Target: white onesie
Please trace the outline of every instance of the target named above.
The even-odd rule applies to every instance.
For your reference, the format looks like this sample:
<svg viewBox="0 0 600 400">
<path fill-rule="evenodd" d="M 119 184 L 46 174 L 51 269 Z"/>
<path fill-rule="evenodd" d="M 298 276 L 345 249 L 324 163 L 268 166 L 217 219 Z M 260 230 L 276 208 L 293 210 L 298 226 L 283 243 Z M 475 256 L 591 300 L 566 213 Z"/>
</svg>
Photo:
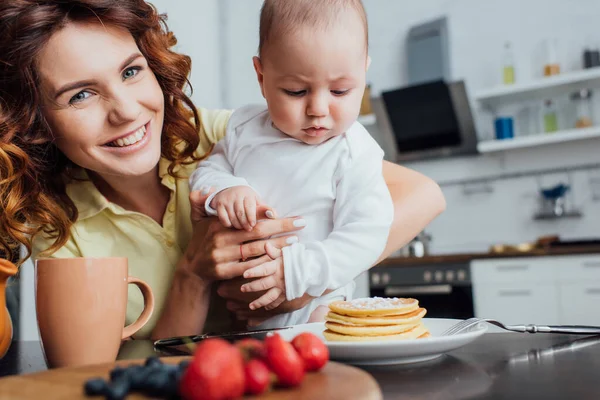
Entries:
<svg viewBox="0 0 600 400">
<path fill-rule="evenodd" d="M 206 211 L 211 215 L 217 214 L 209 205 L 215 194 L 230 187 L 244 185 L 253 188 L 264 203 L 276 210 L 278 217 L 301 216 L 306 220 L 306 227 L 295 233 L 300 241 L 283 249 L 283 257 L 287 299 L 291 300 L 307 294 L 317 297 L 302 309 L 270 318 L 260 328 L 285 326 L 306 323 L 315 308 L 337 299 L 351 300 L 354 289 L 354 279 L 373 265 L 384 249 L 393 217 L 393 204 L 382 174 L 383 151 L 360 123 L 355 122 L 347 132 L 317 145 L 310 145 L 286 135 L 274 128 L 267 110 L 264 106 L 247 106 L 234 111 L 228 124 L 226 136 L 217 144 L 209 157 L 201 162 L 190 178 L 191 190 L 198 190 L 203 186 L 216 188 L 215 193 L 206 200 Z M 328 288 L 334 291 L 323 295 Z"/>
</svg>

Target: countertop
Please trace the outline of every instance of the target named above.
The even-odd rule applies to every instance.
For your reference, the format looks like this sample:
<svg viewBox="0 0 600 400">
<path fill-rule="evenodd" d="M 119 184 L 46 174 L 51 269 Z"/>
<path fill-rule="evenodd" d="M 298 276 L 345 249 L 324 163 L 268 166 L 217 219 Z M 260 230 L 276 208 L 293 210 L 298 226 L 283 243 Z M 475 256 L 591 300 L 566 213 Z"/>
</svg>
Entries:
<svg viewBox="0 0 600 400">
<path fill-rule="evenodd" d="M 365 368 L 375 377 L 381 388 L 385 399 L 474 399 L 600 399 L 600 386 L 598 379 L 600 368 L 600 336 L 586 337 L 570 335 L 497 333 L 489 333 L 472 343 L 431 362 L 390 367 Z M 7 354 L 0 362 L 0 376 L 34 372 L 46 369 L 39 342 L 15 342 Z M 122 346 L 118 358 L 123 359 L 143 358 L 156 354 L 150 341 L 129 341 Z"/>
<path fill-rule="evenodd" d="M 384 260 L 376 266 L 378 267 L 387 267 L 410 266 L 429 264 L 443 264 L 466 263 L 476 259 L 489 259 L 510 258 L 533 257 L 569 255 L 594 254 L 600 254 L 600 246 L 570 246 L 568 247 L 561 247 L 545 249 L 538 249 L 526 252 L 478 253 L 450 254 L 446 254 L 430 255 L 422 257 L 391 257 Z"/>
</svg>

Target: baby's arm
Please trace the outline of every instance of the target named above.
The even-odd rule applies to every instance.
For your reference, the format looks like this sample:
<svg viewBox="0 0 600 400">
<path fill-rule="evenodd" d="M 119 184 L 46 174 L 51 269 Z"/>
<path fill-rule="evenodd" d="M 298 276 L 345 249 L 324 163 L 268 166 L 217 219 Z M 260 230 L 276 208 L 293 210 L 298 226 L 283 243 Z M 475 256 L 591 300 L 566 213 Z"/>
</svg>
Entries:
<svg viewBox="0 0 600 400">
<path fill-rule="evenodd" d="M 235 154 L 229 131 L 228 135 L 215 146 L 210 156 L 199 164 L 198 168 L 190 175 L 190 187 L 192 191 L 213 188 L 215 192 L 209 196 L 205 204 L 205 208 L 208 215 L 218 216 L 222 224 L 227 227 L 250 230 L 256 225 L 257 208 L 262 205 L 258 196 L 245 179 L 233 175 L 233 168 L 229 158 L 229 154 Z M 266 215 L 269 219 L 274 216 L 273 211 L 267 210 Z"/>
<path fill-rule="evenodd" d="M 289 301 L 307 293 L 315 297 L 321 296 L 327 289 L 337 289 L 347 284 L 375 263 L 385 247 L 393 217 L 393 204 L 382 174 L 382 165 L 383 151 L 361 125 L 356 130 L 350 131 L 351 157 L 347 166 L 341 172 L 341 176 L 336 187 L 336 200 L 334 208 L 334 228 L 325 241 L 294 244 L 283 249 L 286 297 Z"/>
</svg>

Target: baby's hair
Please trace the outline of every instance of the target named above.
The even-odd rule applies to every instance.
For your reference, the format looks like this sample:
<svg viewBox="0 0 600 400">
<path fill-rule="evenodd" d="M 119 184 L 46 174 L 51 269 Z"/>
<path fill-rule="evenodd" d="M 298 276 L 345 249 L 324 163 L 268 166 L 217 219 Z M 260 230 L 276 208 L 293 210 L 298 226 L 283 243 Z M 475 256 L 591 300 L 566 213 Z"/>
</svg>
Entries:
<svg viewBox="0 0 600 400">
<path fill-rule="evenodd" d="M 357 13 L 364 25 L 365 41 L 365 47 L 368 47 L 368 26 L 366 13 L 361 0 L 265 0 L 261 9 L 260 20 L 258 56 L 262 56 L 266 46 L 271 39 L 295 32 L 300 27 L 326 28 L 337 21 L 337 18 L 350 8 Z"/>
</svg>

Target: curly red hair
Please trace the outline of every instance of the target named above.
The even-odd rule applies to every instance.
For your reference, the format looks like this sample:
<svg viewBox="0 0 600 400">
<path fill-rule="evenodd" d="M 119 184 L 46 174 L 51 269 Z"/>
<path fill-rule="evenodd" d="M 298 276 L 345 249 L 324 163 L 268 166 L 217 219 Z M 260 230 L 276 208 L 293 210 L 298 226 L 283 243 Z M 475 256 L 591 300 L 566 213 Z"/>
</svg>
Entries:
<svg viewBox="0 0 600 400">
<path fill-rule="evenodd" d="M 194 153 L 199 144 L 198 128 L 199 116 L 185 90 L 190 87 L 188 79 L 192 60 L 187 56 L 173 52 L 170 48 L 176 44 L 176 38 L 168 29 L 165 15 L 159 15 L 155 8 L 142 0 L 12 0 L 0 2 L 0 250 L 8 259 L 18 259 L 18 244 L 23 244 L 27 251 L 26 259 L 31 255 L 33 236 L 43 232 L 55 241 L 48 251 L 48 254 L 63 246 L 69 238 L 70 227 L 79 218 L 76 206 L 66 193 L 66 186 L 77 167 L 58 150 L 51 140 L 51 132 L 41 112 L 38 79 L 35 67 L 36 58 L 51 36 L 70 22 L 95 21 L 127 29 L 132 35 L 155 75 L 164 94 L 165 105 L 161 155 L 170 161 L 169 174 L 175 177 L 174 169 L 178 165 L 191 163 L 198 160 Z"/>
</svg>

